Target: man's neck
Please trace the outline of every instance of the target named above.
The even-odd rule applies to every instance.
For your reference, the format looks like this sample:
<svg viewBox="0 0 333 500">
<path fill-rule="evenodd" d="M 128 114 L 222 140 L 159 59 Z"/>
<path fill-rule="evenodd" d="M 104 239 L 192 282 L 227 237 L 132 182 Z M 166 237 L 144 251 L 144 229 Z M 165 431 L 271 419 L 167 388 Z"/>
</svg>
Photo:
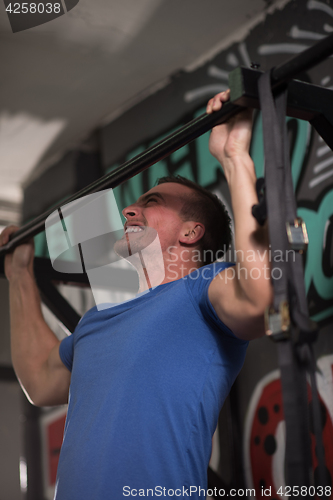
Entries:
<svg viewBox="0 0 333 500">
<path fill-rule="evenodd" d="M 199 267 L 198 262 L 174 260 L 164 256 L 163 261 L 158 262 L 158 259 L 147 258 L 141 252 L 137 252 L 136 254 L 127 259 L 135 268 L 138 274 L 139 280 L 139 293 L 143 292 L 148 289 L 153 288 L 159 285 L 169 283 L 180 279 L 197 269 Z"/>
</svg>

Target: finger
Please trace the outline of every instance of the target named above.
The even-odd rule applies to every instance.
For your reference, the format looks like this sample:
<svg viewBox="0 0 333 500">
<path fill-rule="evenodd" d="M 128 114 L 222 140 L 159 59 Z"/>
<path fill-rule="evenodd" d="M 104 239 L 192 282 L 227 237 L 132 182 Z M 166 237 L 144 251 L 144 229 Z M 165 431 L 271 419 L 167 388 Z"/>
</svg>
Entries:
<svg viewBox="0 0 333 500">
<path fill-rule="evenodd" d="M 230 98 L 230 89 L 227 89 L 224 93 L 224 97 L 225 101 L 229 100 Z"/>
<path fill-rule="evenodd" d="M 226 102 L 230 97 L 230 89 L 226 89 L 228 90 L 219 93 L 215 95 L 213 99 L 218 100 L 221 102 Z"/>
<path fill-rule="evenodd" d="M 225 99 L 224 97 L 224 93 L 222 93 L 217 95 L 216 95 L 213 100 L 212 106 L 212 110 L 215 111 L 216 111 L 220 110 Z"/>
<path fill-rule="evenodd" d="M 212 100 L 212 109 L 213 111 L 217 111 L 222 108 L 223 103 L 229 100 L 230 96 L 230 90 L 228 89 L 229 90 L 220 93 L 215 96 Z"/>
<path fill-rule="evenodd" d="M 212 107 L 213 99 L 210 99 L 207 104 L 206 110 L 206 114 L 207 112 L 208 114 L 212 112 Z"/>
<path fill-rule="evenodd" d="M 12 226 L 8 226 L 1 232 L 0 237 L 0 246 L 2 246 L 8 243 L 10 235 L 15 232 L 19 229 L 18 226 L 10 225 Z"/>
<path fill-rule="evenodd" d="M 222 108 L 222 104 L 221 97 L 220 99 L 217 95 L 213 100 L 212 109 L 213 111 L 217 111 Z"/>
</svg>

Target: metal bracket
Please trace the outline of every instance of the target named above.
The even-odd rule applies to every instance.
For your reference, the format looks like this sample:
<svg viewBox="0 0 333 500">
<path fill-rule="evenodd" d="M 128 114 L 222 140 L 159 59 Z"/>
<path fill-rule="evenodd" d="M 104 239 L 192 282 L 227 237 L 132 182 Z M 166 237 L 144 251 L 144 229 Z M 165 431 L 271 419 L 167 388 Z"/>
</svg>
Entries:
<svg viewBox="0 0 333 500">
<path fill-rule="evenodd" d="M 292 223 L 286 222 L 286 226 L 288 238 L 291 248 L 301 254 L 306 250 L 309 242 L 307 231 L 305 223 L 302 218 L 298 217 Z"/>
<path fill-rule="evenodd" d="M 282 301 L 279 306 L 279 310 L 277 313 L 273 307 L 268 307 L 265 312 L 265 325 L 266 335 L 270 338 L 275 341 L 283 340 L 289 338 L 290 325 L 290 321 L 289 306 L 287 301 Z"/>
<path fill-rule="evenodd" d="M 286 114 L 287 116 L 309 121 L 333 151 L 333 109 L 332 90 L 308 83 L 297 80 L 293 80 L 288 83 L 287 107 Z M 230 102 L 240 106 L 249 107 L 260 109 L 258 89 L 258 81 L 263 72 L 258 70 L 244 67 L 238 67 L 229 74 Z"/>
</svg>

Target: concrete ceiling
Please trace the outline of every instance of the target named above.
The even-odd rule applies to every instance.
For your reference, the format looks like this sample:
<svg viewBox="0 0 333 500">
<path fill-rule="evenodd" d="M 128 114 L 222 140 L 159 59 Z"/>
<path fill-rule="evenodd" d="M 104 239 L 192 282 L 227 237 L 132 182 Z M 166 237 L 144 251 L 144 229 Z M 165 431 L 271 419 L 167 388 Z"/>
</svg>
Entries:
<svg viewBox="0 0 333 500">
<path fill-rule="evenodd" d="M 22 185 L 31 175 L 44 169 L 58 155 L 83 139 L 97 126 L 108 121 L 141 97 L 147 89 L 164 84 L 173 72 L 192 66 L 206 54 L 231 41 L 262 18 L 267 5 L 274 3 L 267 0 L 120 0 L 80 0 L 77 6 L 65 15 L 43 25 L 13 34 L 2 1 L 0 5 L 0 38 L 1 84 L 0 125 L 0 224 L 18 220 L 20 203 L 22 199 Z M 274 4 L 287 3 L 280 0 Z"/>
</svg>

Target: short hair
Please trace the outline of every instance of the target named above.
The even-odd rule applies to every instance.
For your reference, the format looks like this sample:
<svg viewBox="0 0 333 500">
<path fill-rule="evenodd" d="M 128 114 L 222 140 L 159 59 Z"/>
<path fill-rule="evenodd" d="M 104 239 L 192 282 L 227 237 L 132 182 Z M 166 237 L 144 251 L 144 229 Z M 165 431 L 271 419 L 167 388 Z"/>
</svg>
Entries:
<svg viewBox="0 0 333 500">
<path fill-rule="evenodd" d="M 231 220 L 225 206 L 217 196 L 196 183 L 179 175 L 175 176 L 167 176 L 157 179 L 156 184 L 158 185 L 171 182 L 180 184 L 192 188 L 193 194 L 187 195 L 180 213 L 180 217 L 185 221 L 194 221 L 201 222 L 205 227 L 205 234 L 198 243 L 201 258 L 200 267 L 215 261 L 218 255 L 223 256 L 224 252 L 228 249 L 232 241 Z"/>
</svg>

